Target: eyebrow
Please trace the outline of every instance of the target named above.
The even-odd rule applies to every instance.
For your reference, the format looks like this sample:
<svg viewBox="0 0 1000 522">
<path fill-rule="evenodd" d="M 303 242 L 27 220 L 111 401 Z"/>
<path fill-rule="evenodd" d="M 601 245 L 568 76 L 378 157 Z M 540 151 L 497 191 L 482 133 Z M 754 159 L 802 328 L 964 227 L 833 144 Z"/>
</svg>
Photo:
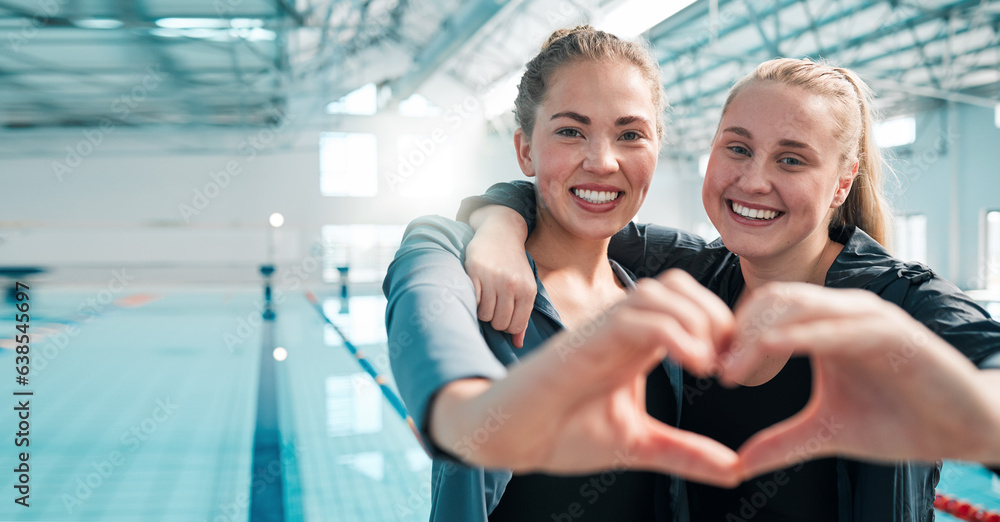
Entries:
<svg viewBox="0 0 1000 522">
<path fill-rule="evenodd" d="M 575 112 L 569 111 L 555 113 L 550 119 L 550 121 L 558 118 L 563 117 L 569 118 L 579 122 L 585 125 L 590 125 L 591 121 L 589 117 L 580 114 Z"/>
<path fill-rule="evenodd" d="M 787 139 L 784 139 L 778 142 L 779 146 L 807 149 L 812 149 L 814 148 L 805 143 L 799 141 Z M 729 127 L 723 130 L 723 132 L 731 132 L 748 139 L 752 139 L 752 135 L 746 128 L 736 126 L 738 127 Z"/>
<path fill-rule="evenodd" d="M 752 139 L 751 133 L 746 129 L 742 127 L 729 127 L 725 129 L 724 128 L 723 132 L 730 132 L 739 135 L 748 139 Z"/>
<path fill-rule="evenodd" d="M 565 111 L 554 114 L 550 119 L 550 121 L 562 117 L 569 118 L 579 122 L 585 125 L 590 125 L 592 120 L 588 117 L 572 111 Z M 615 124 L 617 126 L 624 126 L 632 124 L 636 122 L 641 122 L 647 125 L 651 125 L 650 121 L 645 117 L 634 115 L 624 116 L 616 119 Z"/>
</svg>

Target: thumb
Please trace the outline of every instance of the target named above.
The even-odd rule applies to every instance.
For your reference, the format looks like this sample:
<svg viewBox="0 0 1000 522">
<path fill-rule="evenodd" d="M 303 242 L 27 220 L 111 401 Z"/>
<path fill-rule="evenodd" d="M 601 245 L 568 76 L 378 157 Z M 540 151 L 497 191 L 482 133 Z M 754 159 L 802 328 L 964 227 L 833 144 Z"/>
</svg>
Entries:
<svg viewBox="0 0 1000 522">
<path fill-rule="evenodd" d="M 746 480 L 766 472 L 788 467 L 796 463 L 826 456 L 836 453 L 836 449 L 833 444 L 834 435 L 828 427 L 832 419 L 825 419 L 816 414 L 815 409 L 810 405 L 796 415 L 757 433 L 744 443 L 738 450 Z"/>
</svg>

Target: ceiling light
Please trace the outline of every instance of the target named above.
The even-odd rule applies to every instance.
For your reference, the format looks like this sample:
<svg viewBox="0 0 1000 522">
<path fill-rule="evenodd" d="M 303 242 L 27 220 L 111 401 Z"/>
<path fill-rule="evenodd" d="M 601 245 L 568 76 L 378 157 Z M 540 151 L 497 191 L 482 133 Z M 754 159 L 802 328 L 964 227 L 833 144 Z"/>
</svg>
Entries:
<svg viewBox="0 0 1000 522">
<path fill-rule="evenodd" d="M 231 28 L 230 20 L 219 18 L 162 18 L 155 21 L 155 23 L 158 27 L 172 29 L 214 29 Z"/>
<path fill-rule="evenodd" d="M 88 29 L 116 29 L 121 27 L 125 24 L 121 20 L 106 18 L 90 18 L 88 19 L 83 19 L 73 20 L 72 23 L 77 27 Z"/>
<path fill-rule="evenodd" d="M 244 28 L 258 28 L 263 27 L 264 23 L 263 20 L 258 19 L 240 18 L 235 18 L 230 20 L 231 27 L 239 29 Z"/>
</svg>

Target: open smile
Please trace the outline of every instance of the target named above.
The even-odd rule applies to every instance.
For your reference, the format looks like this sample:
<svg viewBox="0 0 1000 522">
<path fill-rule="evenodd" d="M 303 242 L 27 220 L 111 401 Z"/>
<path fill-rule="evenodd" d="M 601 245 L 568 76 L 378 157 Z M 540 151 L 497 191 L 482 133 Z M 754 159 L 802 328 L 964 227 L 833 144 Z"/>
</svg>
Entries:
<svg viewBox="0 0 1000 522">
<path fill-rule="evenodd" d="M 612 202 L 619 198 L 625 192 L 615 191 L 604 191 L 586 190 L 574 188 L 570 190 L 577 197 L 589 203 L 596 204 L 603 204 Z"/>
<path fill-rule="evenodd" d="M 785 214 L 784 213 L 776 210 L 751 208 L 731 200 L 727 200 L 733 212 L 739 216 L 750 220 L 761 221 L 771 221 Z"/>
</svg>

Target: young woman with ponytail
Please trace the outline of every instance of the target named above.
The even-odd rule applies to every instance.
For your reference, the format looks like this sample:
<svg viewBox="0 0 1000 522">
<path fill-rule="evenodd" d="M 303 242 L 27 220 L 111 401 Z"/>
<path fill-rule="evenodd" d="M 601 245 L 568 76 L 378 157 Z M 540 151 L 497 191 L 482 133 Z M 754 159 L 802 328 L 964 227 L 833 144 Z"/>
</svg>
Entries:
<svg viewBox="0 0 1000 522">
<path fill-rule="evenodd" d="M 686 515 L 692 520 L 924 521 L 933 519 L 934 488 L 939 474 L 938 458 L 969 458 L 997 464 L 995 428 L 1000 420 L 995 390 L 1000 382 L 995 366 L 1000 346 L 1000 326 L 963 293 L 923 265 L 895 260 L 887 250 L 891 218 L 882 195 L 882 159 L 872 137 L 871 92 L 854 72 L 806 60 L 778 59 L 763 63 L 730 90 L 712 146 L 701 197 L 707 213 L 722 237 L 713 244 L 678 242 L 675 230 L 628 226 L 612 239 L 608 252 L 640 277 L 660 274 L 674 257 L 699 252 L 721 252 L 723 262 L 689 271 L 735 312 L 733 324 L 712 345 L 717 355 L 716 379 L 685 374 L 679 428 L 713 438 L 740 452 L 745 482 L 729 490 L 688 481 Z M 460 215 L 486 204 L 495 204 L 479 210 L 470 219 L 481 230 L 467 248 L 466 266 L 480 293 L 479 318 L 515 335 L 523 330 L 518 302 L 530 302 L 530 292 L 524 291 L 524 258 L 510 253 L 532 226 L 534 197 L 531 184 L 500 184 L 483 196 L 467 200 Z M 933 422 L 935 410 L 955 417 L 960 423 Z"/>
</svg>

